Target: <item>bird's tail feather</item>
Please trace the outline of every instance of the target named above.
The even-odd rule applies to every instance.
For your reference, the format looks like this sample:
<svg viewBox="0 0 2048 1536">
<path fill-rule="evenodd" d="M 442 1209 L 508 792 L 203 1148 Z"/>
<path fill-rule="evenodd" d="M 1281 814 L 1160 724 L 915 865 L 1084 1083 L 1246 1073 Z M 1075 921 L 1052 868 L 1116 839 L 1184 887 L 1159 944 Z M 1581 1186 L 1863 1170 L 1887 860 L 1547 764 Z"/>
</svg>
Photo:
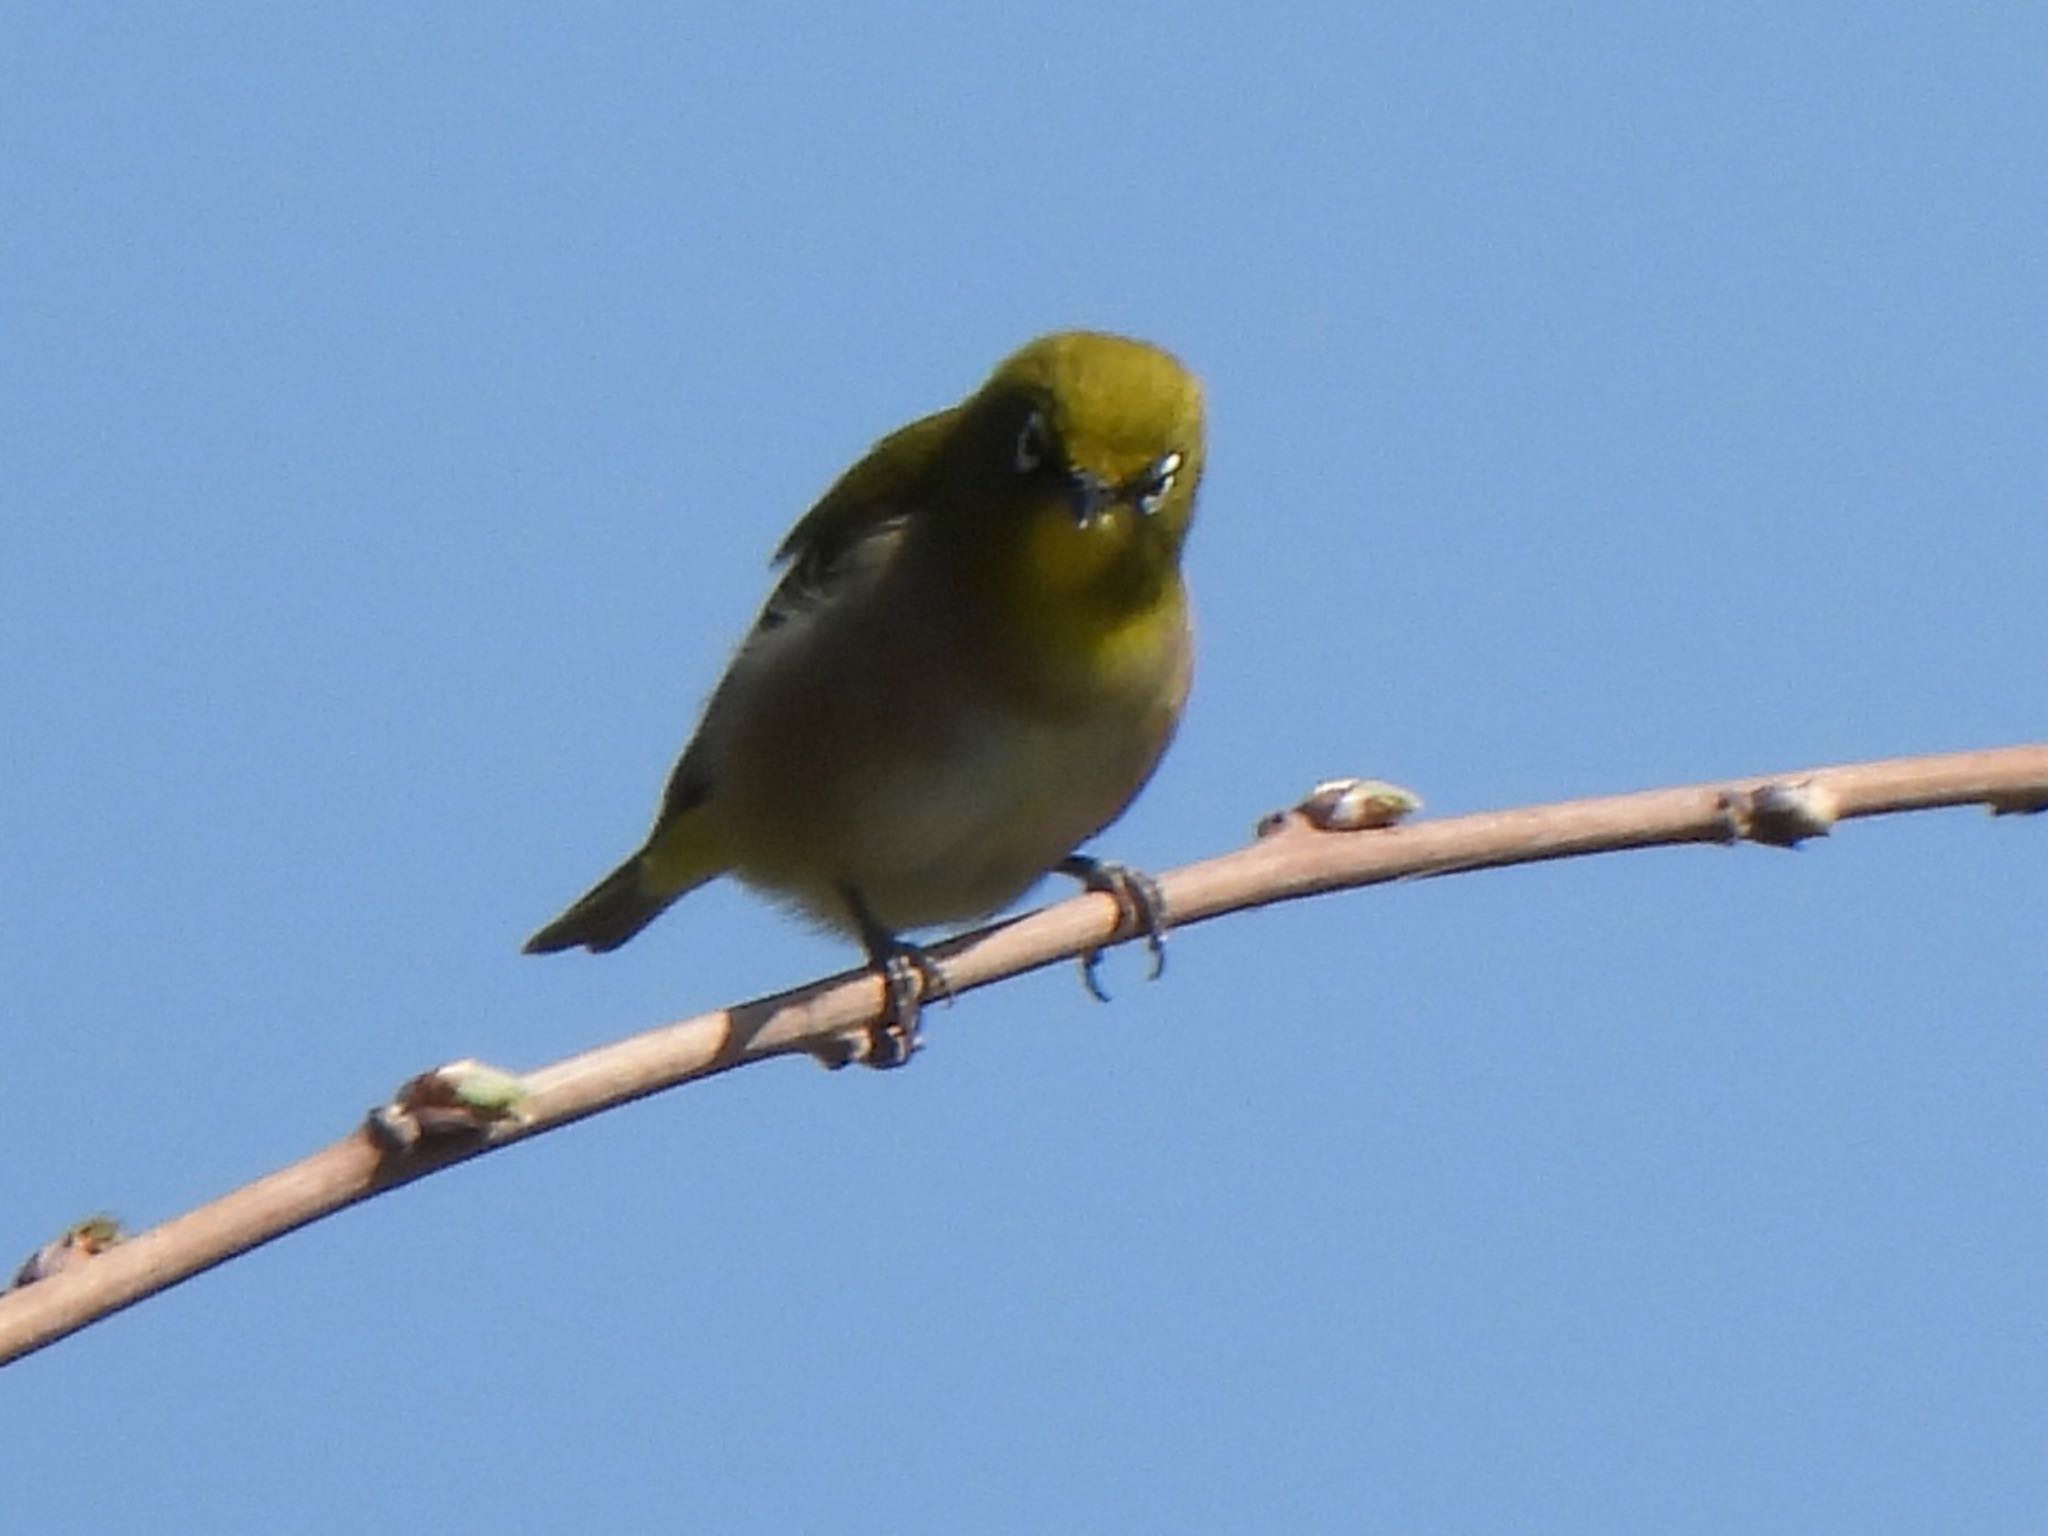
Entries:
<svg viewBox="0 0 2048 1536">
<path fill-rule="evenodd" d="M 720 872 L 715 869 L 694 872 L 681 882 L 661 879 L 657 860 L 650 849 L 642 849 L 620 865 L 556 919 L 541 929 L 524 944 L 525 954 L 553 953 L 578 947 L 600 954 L 617 948 L 632 938 L 678 899 Z"/>
</svg>

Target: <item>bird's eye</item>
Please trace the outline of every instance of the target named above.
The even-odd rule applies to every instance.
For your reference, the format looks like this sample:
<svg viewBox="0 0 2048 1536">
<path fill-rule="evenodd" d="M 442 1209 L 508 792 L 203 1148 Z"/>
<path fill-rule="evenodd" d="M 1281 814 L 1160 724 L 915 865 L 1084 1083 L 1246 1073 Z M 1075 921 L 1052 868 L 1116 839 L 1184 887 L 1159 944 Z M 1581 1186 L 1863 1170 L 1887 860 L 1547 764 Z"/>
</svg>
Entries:
<svg viewBox="0 0 2048 1536">
<path fill-rule="evenodd" d="M 1149 471 L 1139 490 L 1136 504 L 1140 512 L 1148 517 L 1157 513 L 1170 493 L 1183 460 L 1180 453 L 1172 452 L 1160 459 Z"/>
<path fill-rule="evenodd" d="M 1046 461 L 1050 448 L 1049 436 L 1041 413 L 1034 410 L 1027 416 L 1018 433 L 1014 447 L 1013 463 L 1017 474 L 1027 475 L 1039 469 Z"/>
</svg>

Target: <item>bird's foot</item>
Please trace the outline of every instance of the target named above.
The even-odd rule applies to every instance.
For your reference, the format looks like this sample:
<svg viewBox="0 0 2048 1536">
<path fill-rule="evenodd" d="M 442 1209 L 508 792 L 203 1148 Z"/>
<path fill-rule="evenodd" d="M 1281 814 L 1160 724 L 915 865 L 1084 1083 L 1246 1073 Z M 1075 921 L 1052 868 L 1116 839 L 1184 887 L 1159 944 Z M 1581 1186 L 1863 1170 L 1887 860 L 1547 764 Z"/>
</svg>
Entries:
<svg viewBox="0 0 2048 1536">
<path fill-rule="evenodd" d="M 871 957 L 883 980 L 886 997 L 885 1013 L 867 1031 L 867 1050 L 858 1058 L 862 1064 L 879 1070 L 905 1066 L 923 1045 L 920 1023 L 924 1001 L 934 998 L 952 1000 L 951 988 L 940 965 L 920 947 L 892 936 L 885 951 Z"/>
<path fill-rule="evenodd" d="M 925 950 L 878 924 L 854 892 L 848 892 L 849 904 L 860 927 L 870 963 L 884 982 L 885 1006 L 880 1017 L 868 1025 L 836 1038 L 831 1047 L 815 1053 L 820 1061 L 834 1069 L 857 1063 L 880 1071 L 906 1065 L 922 1046 L 920 1020 L 924 1001 L 935 997 L 951 1001 L 953 991 L 939 964 Z"/>
<path fill-rule="evenodd" d="M 1155 980 L 1163 973 L 1168 916 L 1163 889 L 1148 873 L 1120 863 L 1076 854 L 1061 860 L 1055 870 L 1080 881 L 1087 889 L 1111 896 L 1119 908 L 1119 937 L 1143 935 L 1150 959 L 1149 980 Z M 1085 986 L 1098 1001 L 1110 1000 L 1099 979 L 1100 948 L 1088 950 L 1080 959 Z"/>
</svg>

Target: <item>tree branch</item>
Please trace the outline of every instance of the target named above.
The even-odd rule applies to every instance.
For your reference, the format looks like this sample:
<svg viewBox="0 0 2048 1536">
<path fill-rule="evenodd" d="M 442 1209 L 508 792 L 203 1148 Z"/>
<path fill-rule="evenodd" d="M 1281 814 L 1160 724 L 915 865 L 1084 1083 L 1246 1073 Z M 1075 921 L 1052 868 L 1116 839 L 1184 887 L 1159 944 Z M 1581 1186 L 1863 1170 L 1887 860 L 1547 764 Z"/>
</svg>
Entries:
<svg viewBox="0 0 2048 1536">
<path fill-rule="evenodd" d="M 555 1063 L 525 1077 L 523 1112 L 454 1136 L 431 1136 L 400 1148 L 364 1127 L 319 1152 L 57 1274 L 0 1297 L 0 1365 L 225 1261 L 334 1212 L 467 1159 L 682 1083 L 770 1057 L 799 1053 L 827 1054 L 879 1018 L 883 989 L 865 970 L 658 1028 Z M 1272 821 L 1271 834 L 1235 852 L 1175 870 L 1159 880 L 1175 926 L 1332 890 L 1609 851 L 1686 843 L 1791 842 L 1823 834 L 1836 819 L 1981 803 L 2000 813 L 2048 810 L 2048 743 L 1953 754 L 1905 758 L 1486 813 L 1367 832 L 1319 831 L 1302 811 Z M 1126 935 L 1114 900 L 1092 892 L 934 948 L 954 992 L 962 993 L 1081 954 Z"/>
</svg>

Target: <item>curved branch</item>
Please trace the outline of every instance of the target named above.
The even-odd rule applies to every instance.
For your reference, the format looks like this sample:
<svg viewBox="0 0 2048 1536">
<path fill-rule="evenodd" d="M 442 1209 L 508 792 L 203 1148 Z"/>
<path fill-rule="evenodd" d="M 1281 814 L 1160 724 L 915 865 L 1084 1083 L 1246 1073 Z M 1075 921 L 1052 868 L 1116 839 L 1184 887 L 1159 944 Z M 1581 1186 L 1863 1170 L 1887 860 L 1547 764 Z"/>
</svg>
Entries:
<svg viewBox="0 0 2048 1536">
<path fill-rule="evenodd" d="M 363 1127 L 319 1152 L 58 1274 L 0 1297 L 0 1365 L 13 1360 L 168 1287 L 329 1214 L 462 1161 L 659 1091 L 764 1058 L 799 1053 L 844 1056 L 843 1042 L 876 1022 L 884 1004 L 879 979 L 863 970 L 648 1031 L 558 1062 L 526 1076 L 522 1112 L 457 1136 L 431 1136 L 401 1149 Z M 1300 813 L 1277 819 L 1273 834 L 1231 853 L 1172 871 L 1159 881 L 1176 926 L 1337 889 L 1646 846 L 1750 841 L 1788 843 L 1823 834 L 1835 820 L 1974 803 L 2005 813 L 2048 810 L 2048 743 L 1898 759 L 1485 813 L 1368 832 L 1319 831 Z M 934 948 L 954 993 L 964 993 L 1117 940 L 1122 919 L 1112 898 L 1091 892 Z"/>
</svg>

